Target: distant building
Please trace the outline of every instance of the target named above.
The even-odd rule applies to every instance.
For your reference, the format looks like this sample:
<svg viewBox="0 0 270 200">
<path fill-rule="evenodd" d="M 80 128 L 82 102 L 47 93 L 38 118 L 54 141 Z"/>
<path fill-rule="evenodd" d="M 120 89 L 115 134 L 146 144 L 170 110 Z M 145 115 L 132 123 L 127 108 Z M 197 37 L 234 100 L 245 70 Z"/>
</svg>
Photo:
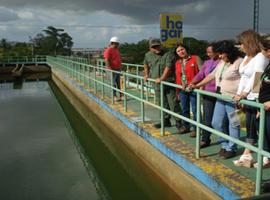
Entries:
<svg viewBox="0 0 270 200">
<path fill-rule="evenodd" d="M 87 57 L 89 56 L 93 58 L 98 58 L 103 55 L 103 49 L 101 48 L 72 48 L 71 50 L 73 55 L 82 56 L 87 56 Z"/>
</svg>

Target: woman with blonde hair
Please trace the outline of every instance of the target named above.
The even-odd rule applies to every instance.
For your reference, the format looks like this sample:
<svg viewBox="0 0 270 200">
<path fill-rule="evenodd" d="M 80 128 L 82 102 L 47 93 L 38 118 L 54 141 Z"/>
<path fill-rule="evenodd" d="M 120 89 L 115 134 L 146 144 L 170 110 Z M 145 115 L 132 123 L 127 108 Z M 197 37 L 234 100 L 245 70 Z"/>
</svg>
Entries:
<svg viewBox="0 0 270 200">
<path fill-rule="evenodd" d="M 252 91 L 256 74 L 258 72 L 263 72 L 268 63 L 268 59 L 261 53 L 260 44 L 260 35 L 253 30 L 247 30 L 236 36 L 241 46 L 240 47 L 241 49 L 246 55 L 243 60 L 243 61 L 240 65 L 239 70 L 241 77 L 238 89 L 237 94 L 233 99 L 237 102 L 243 99 L 254 101 L 258 98 L 258 92 Z M 256 119 L 257 109 L 250 106 L 245 106 L 246 116 L 246 129 L 247 133 L 246 142 L 253 145 L 257 142 L 257 132 L 259 123 L 257 117 Z M 253 158 L 249 149 L 245 149 L 242 156 L 237 160 L 233 163 L 237 166 L 242 166 L 251 167 L 253 162 Z"/>
</svg>

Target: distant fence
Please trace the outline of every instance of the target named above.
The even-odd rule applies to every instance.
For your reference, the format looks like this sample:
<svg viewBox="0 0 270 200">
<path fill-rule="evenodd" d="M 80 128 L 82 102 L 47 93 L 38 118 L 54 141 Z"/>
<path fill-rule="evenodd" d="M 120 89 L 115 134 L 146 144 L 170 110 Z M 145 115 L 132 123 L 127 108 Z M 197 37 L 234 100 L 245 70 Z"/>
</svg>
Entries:
<svg viewBox="0 0 270 200">
<path fill-rule="evenodd" d="M 36 56 L 12 56 L 4 57 L 0 59 L 0 64 L 3 66 L 7 65 L 20 64 L 36 64 L 34 65 L 41 64 L 45 64 L 47 63 L 46 56 L 42 55 L 38 55 Z"/>
</svg>

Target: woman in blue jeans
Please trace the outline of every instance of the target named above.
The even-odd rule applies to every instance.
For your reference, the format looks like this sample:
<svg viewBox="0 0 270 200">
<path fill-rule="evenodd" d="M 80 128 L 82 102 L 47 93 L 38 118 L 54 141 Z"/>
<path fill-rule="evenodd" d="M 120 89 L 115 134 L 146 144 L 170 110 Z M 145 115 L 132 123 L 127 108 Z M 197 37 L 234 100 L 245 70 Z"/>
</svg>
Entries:
<svg viewBox="0 0 270 200">
<path fill-rule="evenodd" d="M 176 53 L 178 57 L 178 59 L 175 64 L 176 83 L 182 86 L 182 89 L 180 90 L 179 97 L 182 111 L 181 114 L 187 118 L 190 118 L 190 104 L 192 108 L 193 118 L 195 121 L 196 119 L 196 94 L 193 92 L 188 90 L 188 86 L 199 71 L 199 69 L 201 66 L 201 59 L 196 55 L 190 55 L 189 50 L 186 45 L 180 44 L 179 44 L 176 49 Z M 183 127 L 182 127 L 176 132 L 179 134 L 184 134 L 188 132 L 190 132 L 190 123 L 186 121 L 183 121 Z M 190 137 L 196 137 L 195 127 L 190 133 Z"/>
<path fill-rule="evenodd" d="M 240 79 L 239 68 L 242 58 L 240 58 L 240 53 L 232 41 L 225 40 L 220 43 L 220 47 L 216 50 L 219 52 L 221 60 L 213 72 L 206 77 L 203 81 L 196 85 L 197 88 L 203 86 L 214 78 L 216 82 L 217 92 L 223 95 L 232 97 L 236 95 Z M 218 99 L 216 102 L 212 122 L 212 127 L 217 130 L 221 132 L 226 133 L 228 128 L 229 135 L 234 138 L 239 138 L 240 132 L 240 123 L 236 121 L 237 117 L 235 116 L 236 110 L 236 106 L 234 103 L 225 101 Z M 231 158 L 236 155 L 237 146 L 234 142 L 226 140 L 220 136 L 219 141 L 221 144 L 221 148 L 218 154 L 225 159 Z M 229 123 L 225 123 L 228 118 Z"/>
</svg>

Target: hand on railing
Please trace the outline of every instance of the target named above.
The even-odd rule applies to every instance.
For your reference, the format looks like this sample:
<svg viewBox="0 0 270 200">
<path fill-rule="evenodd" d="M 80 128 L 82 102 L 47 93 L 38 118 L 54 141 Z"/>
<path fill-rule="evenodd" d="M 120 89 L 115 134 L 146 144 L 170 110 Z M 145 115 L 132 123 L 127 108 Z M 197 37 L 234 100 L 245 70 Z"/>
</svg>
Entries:
<svg viewBox="0 0 270 200">
<path fill-rule="evenodd" d="M 237 104 L 241 99 L 245 99 L 247 97 L 248 93 L 244 92 L 243 92 L 239 95 L 235 95 L 233 98 L 233 99 Z"/>
<path fill-rule="evenodd" d="M 159 78 L 155 79 L 155 83 L 160 84 L 161 80 L 162 79 Z"/>
<path fill-rule="evenodd" d="M 264 103 L 264 107 L 266 111 L 269 111 L 270 109 L 270 101 L 268 101 Z"/>
<path fill-rule="evenodd" d="M 145 83 L 148 79 L 148 75 L 145 75 L 144 78 Z"/>
<path fill-rule="evenodd" d="M 256 114 L 256 119 L 259 119 L 260 115 L 260 112 L 258 110 Z"/>
<path fill-rule="evenodd" d="M 196 85 L 194 84 L 189 84 L 186 89 L 188 91 L 193 91 L 191 90 L 196 89 Z"/>
</svg>

